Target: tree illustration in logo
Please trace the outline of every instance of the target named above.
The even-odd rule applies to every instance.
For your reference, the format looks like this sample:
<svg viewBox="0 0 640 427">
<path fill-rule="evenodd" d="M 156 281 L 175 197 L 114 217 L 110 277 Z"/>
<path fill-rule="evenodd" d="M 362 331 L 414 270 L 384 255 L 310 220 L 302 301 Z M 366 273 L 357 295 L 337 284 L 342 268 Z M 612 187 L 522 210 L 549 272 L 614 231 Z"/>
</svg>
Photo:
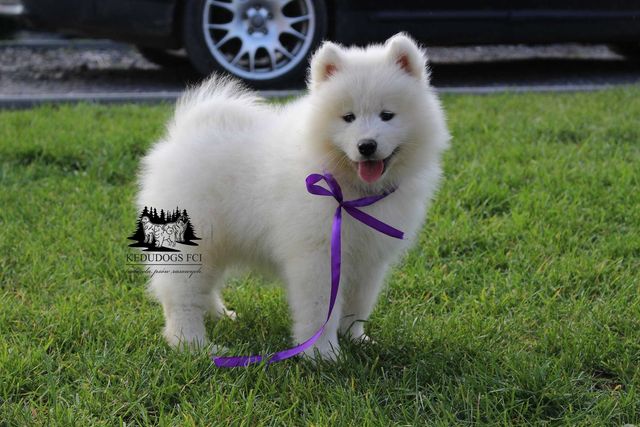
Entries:
<svg viewBox="0 0 640 427">
<path fill-rule="evenodd" d="M 145 206 L 138 218 L 136 230 L 128 239 L 136 241 L 128 246 L 133 247 L 147 248 L 143 251 L 148 251 L 179 252 L 179 245 L 199 246 L 193 240 L 200 240 L 195 234 L 194 228 L 186 209 L 181 210 L 177 206 L 175 210 L 167 210 L 161 209 L 159 216 L 156 208 Z"/>
</svg>

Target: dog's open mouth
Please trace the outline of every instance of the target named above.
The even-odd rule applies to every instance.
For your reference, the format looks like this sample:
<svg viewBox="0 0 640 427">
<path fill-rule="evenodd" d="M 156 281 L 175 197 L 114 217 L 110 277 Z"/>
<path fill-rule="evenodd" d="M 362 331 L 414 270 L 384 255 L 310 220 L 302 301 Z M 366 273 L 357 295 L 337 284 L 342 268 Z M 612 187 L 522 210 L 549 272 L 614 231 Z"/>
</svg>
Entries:
<svg viewBox="0 0 640 427">
<path fill-rule="evenodd" d="M 386 172 L 388 165 L 391 160 L 399 150 L 397 147 L 389 156 L 384 159 L 378 160 L 368 160 L 364 161 L 356 162 L 357 169 L 359 177 L 364 181 L 371 184 L 377 181 Z"/>
</svg>

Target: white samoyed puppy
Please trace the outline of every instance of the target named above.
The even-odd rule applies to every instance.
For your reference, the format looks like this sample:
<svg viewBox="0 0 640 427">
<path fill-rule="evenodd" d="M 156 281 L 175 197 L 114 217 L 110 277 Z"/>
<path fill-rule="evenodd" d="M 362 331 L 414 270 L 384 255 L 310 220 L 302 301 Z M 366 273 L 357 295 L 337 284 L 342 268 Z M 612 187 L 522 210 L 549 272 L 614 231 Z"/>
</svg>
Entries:
<svg viewBox="0 0 640 427">
<path fill-rule="evenodd" d="M 214 77 L 186 93 L 178 103 L 165 137 L 155 144 L 142 162 L 138 206 L 176 206 L 187 209 L 200 239 L 198 247 L 190 246 L 182 251 L 202 254 L 202 273 L 188 277 L 178 274 L 155 274 L 151 279 L 149 288 L 162 305 L 165 319 L 164 336 L 171 345 L 206 345 L 205 314 L 236 316 L 224 306 L 220 294 L 226 274 L 239 266 L 274 274 L 285 282 L 293 323 L 293 340 L 300 344 L 316 332 L 326 319 L 331 286 L 330 245 L 332 222 L 337 203 L 332 197 L 317 197 L 306 192 L 305 179 L 311 173 L 329 172 L 339 181 L 346 201 L 377 194 L 396 187 L 395 193 L 362 210 L 405 233 L 404 241 L 391 238 L 343 214 L 342 233 L 342 269 L 340 292 L 332 316 L 323 334 L 305 354 L 333 360 L 339 353 L 338 335 L 355 340 L 367 340 L 363 326 L 372 311 L 390 266 L 414 242 L 441 177 L 440 157 L 450 140 L 442 108 L 429 82 L 425 52 L 409 37 L 400 33 L 383 44 L 363 48 L 346 48 L 326 41 L 311 59 L 307 95 L 285 105 L 268 103 L 233 80 Z"/>
</svg>

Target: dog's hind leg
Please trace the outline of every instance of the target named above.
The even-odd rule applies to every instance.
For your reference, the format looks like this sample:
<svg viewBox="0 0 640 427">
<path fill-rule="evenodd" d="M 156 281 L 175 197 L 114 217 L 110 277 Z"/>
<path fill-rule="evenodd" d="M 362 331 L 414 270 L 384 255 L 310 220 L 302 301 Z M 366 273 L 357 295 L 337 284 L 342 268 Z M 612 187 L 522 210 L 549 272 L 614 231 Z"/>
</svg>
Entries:
<svg viewBox="0 0 640 427">
<path fill-rule="evenodd" d="M 211 305 L 209 311 L 212 316 L 217 319 L 223 317 L 227 317 L 233 320 L 235 320 L 237 316 L 235 311 L 228 309 L 225 305 L 221 295 L 222 281 L 220 283 L 216 283 L 210 295 L 210 299 Z"/>
<path fill-rule="evenodd" d="M 204 321 L 206 313 L 210 309 L 209 296 L 215 283 L 218 279 L 218 275 L 211 272 L 194 274 L 190 277 L 184 274 L 155 274 L 151 279 L 149 289 L 162 305 L 165 319 L 164 336 L 169 344 L 176 347 L 196 348 L 207 344 L 207 340 Z"/>
</svg>

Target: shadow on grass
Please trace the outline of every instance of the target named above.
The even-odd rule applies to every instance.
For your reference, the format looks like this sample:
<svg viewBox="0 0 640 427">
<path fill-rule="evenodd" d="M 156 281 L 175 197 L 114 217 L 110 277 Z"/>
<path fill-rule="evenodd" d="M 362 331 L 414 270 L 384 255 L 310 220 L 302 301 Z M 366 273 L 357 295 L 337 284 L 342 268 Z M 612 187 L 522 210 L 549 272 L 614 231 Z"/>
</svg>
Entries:
<svg viewBox="0 0 640 427">
<path fill-rule="evenodd" d="M 354 377 L 362 379 L 366 377 L 368 381 L 377 377 L 386 381 L 402 383 L 408 373 L 423 385 L 441 382 L 443 376 L 454 377 L 461 376 L 475 365 L 488 362 L 482 352 L 459 341 L 451 342 L 435 339 L 425 342 L 405 334 L 397 334 L 393 341 L 355 342 L 340 336 L 340 354 L 335 362 L 296 356 L 269 366 L 269 370 L 284 371 L 294 369 L 299 366 L 305 374 L 338 382 Z M 226 347 L 225 356 L 269 355 L 293 346 L 288 316 L 280 316 L 275 320 L 255 313 L 247 316 L 240 315 L 237 320 L 224 319 L 208 324 L 209 334 L 214 344 Z"/>
</svg>

